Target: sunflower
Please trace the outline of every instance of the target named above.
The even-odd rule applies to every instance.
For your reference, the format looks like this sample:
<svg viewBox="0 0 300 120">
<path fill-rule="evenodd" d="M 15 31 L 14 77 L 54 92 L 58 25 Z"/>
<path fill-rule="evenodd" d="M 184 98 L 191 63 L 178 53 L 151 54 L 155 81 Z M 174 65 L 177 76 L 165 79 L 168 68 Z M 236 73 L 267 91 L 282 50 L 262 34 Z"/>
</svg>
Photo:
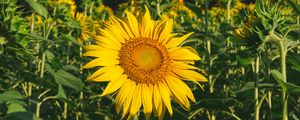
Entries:
<svg viewBox="0 0 300 120">
<path fill-rule="evenodd" d="M 196 71 L 202 71 L 193 65 L 196 60 L 201 60 L 198 54 L 192 47 L 180 47 L 180 44 L 188 38 L 193 33 L 189 33 L 180 37 L 175 36 L 178 34 L 172 33 L 172 29 L 173 23 L 172 19 L 155 21 L 151 19 L 150 14 L 146 6 L 146 12 L 139 20 L 131 13 L 126 10 L 127 20 L 125 21 L 119 19 L 114 16 L 110 17 L 110 21 L 105 24 L 105 28 L 103 28 L 101 34 L 96 36 L 96 45 L 89 45 L 85 46 L 86 52 L 82 55 L 85 56 L 97 57 L 85 65 L 84 68 L 101 67 L 101 68 L 86 78 L 90 81 L 101 82 L 109 82 L 102 94 L 99 96 L 104 96 L 112 93 L 116 93 L 116 110 L 118 113 L 122 111 L 122 118 L 129 114 L 129 117 L 133 117 L 140 109 L 143 105 L 143 111 L 147 119 L 149 119 L 152 111 L 161 119 L 163 118 L 166 108 L 172 117 L 173 112 L 171 104 L 171 98 L 181 105 L 184 109 L 189 110 L 190 106 L 189 100 L 195 102 L 195 99 L 191 90 L 182 80 L 190 81 L 194 82 L 200 86 L 199 82 L 205 82 L 208 80 Z"/>
<path fill-rule="evenodd" d="M 76 18 L 75 18 L 77 22 L 79 22 L 81 28 L 80 31 L 81 34 L 79 38 L 79 42 L 82 43 L 90 38 L 90 37 L 92 33 L 90 29 L 92 27 L 93 23 L 91 16 L 87 16 L 83 14 L 85 13 L 77 13 L 76 16 Z"/>
</svg>

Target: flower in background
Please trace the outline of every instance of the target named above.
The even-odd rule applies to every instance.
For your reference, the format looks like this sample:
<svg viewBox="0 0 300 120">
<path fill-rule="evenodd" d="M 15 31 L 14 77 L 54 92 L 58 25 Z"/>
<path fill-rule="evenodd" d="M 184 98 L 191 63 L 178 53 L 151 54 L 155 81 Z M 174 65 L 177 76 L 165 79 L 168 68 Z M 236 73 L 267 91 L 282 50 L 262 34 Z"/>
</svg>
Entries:
<svg viewBox="0 0 300 120">
<path fill-rule="evenodd" d="M 122 115 L 123 119 L 128 113 L 130 118 L 137 114 L 142 105 L 146 119 L 149 119 L 152 111 L 161 119 L 163 118 L 166 108 L 172 117 L 173 112 L 171 104 L 171 98 L 181 105 L 186 110 L 190 110 L 190 105 L 189 100 L 195 102 L 195 99 L 191 90 L 182 80 L 195 82 L 197 84 L 202 87 L 198 82 L 207 82 L 207 79 L 202 75 L 197 72 L 201 69 L 194 66 L 195 61 L 200 60 L 198 53 L 190 46 L 180 47 L 180 44 L 188 38 L 193 33 L 189 33 L 180 37 L 175 36 L 179 34 L 172 33 L 173 19 L 153 21 L 148 10 L 146 7 L 146 11 L 140 20 L 138 19 L 131 13 L 126 10 L 127 18 L 126 22 L 115 17 L 110 17 L 110 21 L 105 24 L 105 28 L 101 29 L 101 34 L 96 36 L 96 45 L 89 45 L 85 46 L 86 52 L 82 55 L 85 56 L 97 57 L 85 65 L 84 68 L 90 68 L 102 66 L 92 74 L 88 76 L 87 80 L 98 82 L 109 82 L 101 96 L 104 96 L 116 92 L 116 108 L 117 112 L 122 111 Z"/>
<path fill-rule="evenodd" d="M 87 16 L 83 13 L 77 13 L 76 16 L 76 21 L 78 21 L 80 25 L 81 29 L 80 28 L 80 33 L 81 33 L 79 38 L 78 38 L 80 43 L 82 43 L 90 38 L 90 36 L 94 36 L 91 34 L 94 32 L 91 32 L 91 28 L 93 24 L 93 20 L 92 20 L 91 16 Z"/>
<path fill-rule="evenodd" d="M 180 16 L 187 16 L 188 18 L 192 18 L 196 16 L 194 12 L 187 7 L 183 1 L 184 0 L 174 0 L 171 2 L 176 3 L 177 3 L 174 7 L 170 7 L 172 8 L 167 12 L 166 11 L 163 15 L 162 13 L 162 19 L 169 19 L 171 18 L 176 19 Z"/>
<path fill-rule="evenodd" d="M 51 4 L 49 5 L 56 6 L 68 5 L 70 7 L 70 11 L 69 12 L 71 16 L 75 16 L 76 11 L 77 7 L 74 0 L 51 0 L 47 1 Z"/>
</svg>

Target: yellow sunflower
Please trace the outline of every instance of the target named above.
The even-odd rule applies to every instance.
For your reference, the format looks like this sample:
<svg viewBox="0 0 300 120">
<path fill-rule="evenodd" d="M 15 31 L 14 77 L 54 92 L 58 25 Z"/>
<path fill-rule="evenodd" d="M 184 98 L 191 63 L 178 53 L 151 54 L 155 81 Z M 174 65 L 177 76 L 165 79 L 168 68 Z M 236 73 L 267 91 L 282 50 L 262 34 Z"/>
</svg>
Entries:
<svg viewBox="0 0 300 120">
<path fill-rule="evenodd" d="M 147 119 L 149 119 L 152 111 L 161 119 L 163 118 L 165 110 L 166 108 L 172 117 L 173 112 L 171 104 L 171 98 L 181 105 L 184 109 L 189 110 L 190 106 L 189 100 L 195 102 L 195 99 L 191 90 L 182 80 L 191 81 L 196 83 L 201 87 L 200 82 L 205 82 L 208 80 L 196 71 L 202 71 L 193 65 L 196 60 L 201 60 L 198 54 L 192 47 L 180 47 L 180 44 L 188 38 L 193 33 L 189 33 L 180 37 L 176 37 L 177 34 L 172 33 L 172 29 L 173 23 L 172 19 L 160 21 L 161 20 L 155 21 L 151 19 L 148 9 L 147 8 L 145 13 L 139 20 L 131 13 L 127 11 L 126 12 L 128 20 L 124 21 L 114 17 L 110 17 L 110 22 L 106 23 L 105 28 L 102 29 L 101 35 L 96 36 L 96 45 L 90 45 L 84 46 L 87 52 L 82 55 L 86 56 L 97 57 L 85 65 L 84 68 L 89 68 L 101 66 L 101 68 L 89 76 L 88 76 L 87 80 L 98 82 L 109 82 L 101 96 L 107 95 L 116 92 L 116 109 L 118 113 L 122 111 L 122 117 L 125 117 L 129 112 L 129 117 L 133 117 L 140 109 L 143 105 L 143 111 Z"/>
<path fill-rule="evenodd" d="M 89 16 L 84 15 L 84 13 L 77 13 L 76 18 L 75 17 L 76 21 L 80 22 L 79 23 L 81 28 L 80 30 L 81 36 L 79 38 L 79 42 L 82 43 L 90 38 L 92 31 L 91 33 L 90 29 L 93 23 L 91 22 L 93 22 L 91 17 Z"/>
</svg>

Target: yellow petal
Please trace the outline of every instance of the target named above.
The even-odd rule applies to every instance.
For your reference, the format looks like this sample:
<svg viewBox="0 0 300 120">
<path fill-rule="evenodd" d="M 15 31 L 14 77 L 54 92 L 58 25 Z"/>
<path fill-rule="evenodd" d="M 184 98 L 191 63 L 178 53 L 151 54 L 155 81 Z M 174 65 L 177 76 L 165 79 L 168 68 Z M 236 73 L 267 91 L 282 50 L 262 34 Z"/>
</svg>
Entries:
<svg viewBox="0 0 300 120">
<path fill-rule="evenodd" d="M 107 28 L 110 33 L 110 35 L 113 35 L 110 37 L 114 37 L 114 40 L 115 38 L 118 42 L 125 43 L 125 39 L 123 35 L 123 32 L 115 25 L 109 24 L 108 23 Z"/>
<path fill-rule="evenodd" d="M 115 59 L 119 58 L 118 53 L 119 55 L 119 52 L 114 50 L 108 49 L 101 49 L 103 50 L 92 51 L 88 51 L 81 55 L 84 56 L 96 57 L 107 58 L 115 58 Z"/>
<path fill-rule="evenodd" d="M 129 36 L 130 38 L 134 38 L 134 36 L 127 24 L 128 23 L 126 23 L 123 21 L 117 18 L 116 18 L 121 24 L 121 25 L 126 32 Z"/>
<path fill-rule="evenodd" d="M 201 82 L 207 82 L 208 80 L 202 75 L 192 70 L 188 70 L 176 69 L 172 69 L 173 72 L 182 77 L 190 80 L 193 80 Z"/>
<path fill-rule="evenodd" d="M 103 67 L 98 70 L 92 74 L 87 77 L 87 80 L 89 80 L 93 79 L 98 76 L 106 72 L 113 67 L 117 67 L 115 66 L 106 66 L 108 67 Z"/>
<path fill-rule="evenodd" d="M 116 19 L 113 15 L 113 17 L 110 17 L 110 20 L 113 25 L 112 26 L 116 28 L 114 29 L 118 29 L 117 32 L 118 30 L 121 34 L 125 39 L 125 40 L 129 40 L 130 38 L 130 37 L 126 31 L 124 29 L 121 24 L 117 19 L 117 17 Z"/>
<path fill-rule="evenodd" d="M 167 43 L 166 47 L 169 48 L 176 47 L 182 43 L 184 41 L 191 35 L 194 33 L 192 32 L 190 33 L 189 33 L 179 38 L 173 38 Z"/>
<path fill-rule="evenodd" d="M 140 108 L 142 104 L 142 85 L 140 84 L 138 84 L 136 90 L 134 92 L 132 100 L 130 112 L 130 116 L 134 116 L 138 111 Z"/>
<path fill-rule="evenodd" d="M 115 66 L 109 69 L 104 73 L 103 74 L 98 76 L 94 78 L 93 77 L 93 81 L 98 82 L 109 81 L 114 80 L 121 76 L 122 75 L 124 71 L 123 68 L 122 68 L 119 66 Z"/>
<path fill-rule="evenodd" d="M 113 42 L 114 41 L 109 38 L 102 36 L 95 36 L 96 43 L 100 46 L 108 49 L 119 50 L 121 49 L 121 43 Z"/>
<path fill-rule="evenodd" d="M 151 34 L 153 30 L 151 29 L 154 27 L 151 27 L 155 25 L 154 24 L 153 20 L 151 20 L 150 14 L 148 9 L 146 6 L 145 9 L 146 11 L 143 17 L 140 29 L 141 29 L 141 36 L 150 37 Z"/>
<path fill-rule="evenodd" d="M 119 39 L 115 36 L 118 36 L 114 34 L 116 33 L 112 32 L 108 27 L 106 29 L 102 29 L 100 30 L 101 36 L 99 36 L 99 40 L 97 39 L 95 39 L 99 41 L 100 40 L 102 42 L 111 42 L 118 46 L 122 45 L 121 44 L 122 39 L 121 38 Z"/>
<path fill-rule="evenodd" d="M 162 42 L 169 39 L 167 38 L 171 36 L 171 34 L 173 27 L 173 21 L 174 20 L 170 19 L 165 22 L 165 26 L 161 33 L 159 37 L 159 42 Z"/>
<path fill-rule="evenodd" d="M 87 69 L 85 68 L 90 68 L 98 66 L 112 66 L 118 64 L 119 64 L 119 60 L 106 58 L 97 58 L 91 61 L 82 67 L 84 68 Z"/>
<path fill-rule="evenodd" d="M 87 51 L 94 50 L 100 50 L 105 49 L 103 47 L 96 45 L 88 45 L 83 48 Z"/>
<path fill-rule="evenodd" d="M 101 95 L 100 95 L 101 97 L 106 95 L 109 94 L 110 94 L 114 92 L 124 85 L 127 81 L 128 83 L 127 76 L 128 75 L 123 75 L 118 78 L 114 80 L 113 80 L 110 82 L 109 83 Z"/>
<path fill-rule="evenodd" d="M 172 61 L 171 66 L 171 67 L 179 69 L 192 69 L 197 70 L 200 69 L 196 67 L 188 64 L 184 62 L 178 61 Z"/>
<path fill-rule="evenodd" d="M 124 118 L 127 113 L 131 111 L 130 109 L 129 111 L 129 108 L 132 104 L 131 105 L 134 94 L 134 91 L 138 90 L 137 89 L 136 83 L 128 79 L 128 80 L 130 83 L 129 88 L 131 88 L 126 91 L 127 95 L 126 94 L 126 99 L 123 106 L 123 111 L 122 118 Z"/>
<path fill-rule="evenodd" d="M 159 114 L 161 114 L 163 109 L 162 104 L 163 106 L 161 97 L 160 92 L 158 86 L 159 85 L 154 85 L 153 88 L 153 100 L 154 106 L 155 110 L 154 108 L 155 112 L 154 110 L 155 114 L 157 111 L 158 116 L 162 116 Z"/>
<path fill-rule="evenodd" d="M 143 84 L 142 85 L 142 97 L 144 112 L 145 115 L 147 120 L 149 120 L 152 110 L 152 95 L 148 86 L 149 85 Z"/>
<path fill-rule="evenodd" d="M 164 104 L 167 108 L 170 114 L 171 117 L 173 113 L 170 99 L 170 93 L 169 89 L 165 83 L 158 83 L 159 92 L 160 92 L 162 100 L 163 100 Z"/>
<path fill-rule="evenodd" d="M 182 47 L 182 48 L 175 50 L 171 52 L 170 51 L 170 55 L 171 59 L 178 60 L 200 60 L 200 57 L 193 51 L 188 47 Z"/>
<path fill-rule="evenodd" d="M 163 26 L 166 21 L 165 20 L 163 21 L 159 21 L 155 22 L 154 26 L 155 26 L 152 34 L 152 38 L 155 40 L 158 40 L 160 35 L 161 35 L 161 32 L 164 28 L 164 26 Z"/>
<path fill-rule="evenodd" d="M 190 108 L 190 104 L 186 96 L 192 97 L 193 101 L 195 101 L 195 99 L 191 91 L 187 86 L 185 83 L 184 83 L 179 79 L 178 78 L 171 75 L 167 75 L 169 76 L 166 76 L 166 81 L 172 93 L 172 96 L 174 96 L 178 102 L 179 102 L 181 106 L 187 110 L 191 109 Z M 189 95 L 191 94 L 192 96 Z"/>
<path fill-rule="evenodd" d="M 131 13 L 127 11 L 125 11 L 125 12 L 127 16 L 129 25 L 131 29 L 134 34 L 135 37 L 140 37 L 139 29 L 138 26 L 138 22 L 135 16 Z"/>
</svg>

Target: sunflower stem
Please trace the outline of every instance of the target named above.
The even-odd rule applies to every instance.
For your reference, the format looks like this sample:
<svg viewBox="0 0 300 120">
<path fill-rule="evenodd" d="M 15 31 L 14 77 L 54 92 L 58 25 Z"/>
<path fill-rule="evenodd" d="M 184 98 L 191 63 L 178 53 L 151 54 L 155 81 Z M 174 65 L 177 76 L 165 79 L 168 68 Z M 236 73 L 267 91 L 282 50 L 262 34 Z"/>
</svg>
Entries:
<svg viewBox="0 0 300 120">
<path fill-rule="evenodd" d="M 267 42 L 268 41 L 272 41 L 276 42 L 279 48 L 280 52 L 280 60 L 281 60 L 280 62 L 282 78 L 282 80 L 285 84 L 287 82 L 286 71 L 286 61 L 287 47 L 285 41 L 285 39 L 283 38 L 278 37 L 274 32 L 274 30 L 269 31 L 270 35 L 266 37 Z M 288 120 L 288 105 L 287 107 L 288 100 L 288 96 L 285 89 L 282 89 L 282 106 L 283 104 L 282 119 L 284 120 Z"/>
<path fill-rule="evenodd" d="M 286 51 L 287 49 L 285 44 L 284 41 L 280 41 L 278 42 L 280 50 L 281 67 L 281 73 L 283 78 L 282 79 L 285 84 L 287 82 L 286 75 Z M 286 120 L 288 120 L 288 116 L 287 118 L 288 113 L 287 102 L 288 102 L 287 99 L 288 97 L 285 90 L 282 90 L 282 94 L 283 108 L 283 118 L 281 119 Z"/>
<path fill-rule="evenodd" d="M 67 120 L 65 119 L 67 119 L 67 110 L 68 106 L 66 105 L 69 105 L 65 102 L 64 101 L 64 106 L 63 119 Z"/>
<path fill-rule="evenodd" d="M 255 120 L 259 120 L 259 105 L 258 107 L 259 100 L 258 93 L 259 95 L 258 91 L 259 91 L 258 87 L 259 79 L 258 72 L 259 74 L 259 69 L 260 59 L 258 55 L 255 61 L 254 73 L 255 85 L 254 83 L 255 87 L 254 93 L 255 107 Z"/>
</svg>

